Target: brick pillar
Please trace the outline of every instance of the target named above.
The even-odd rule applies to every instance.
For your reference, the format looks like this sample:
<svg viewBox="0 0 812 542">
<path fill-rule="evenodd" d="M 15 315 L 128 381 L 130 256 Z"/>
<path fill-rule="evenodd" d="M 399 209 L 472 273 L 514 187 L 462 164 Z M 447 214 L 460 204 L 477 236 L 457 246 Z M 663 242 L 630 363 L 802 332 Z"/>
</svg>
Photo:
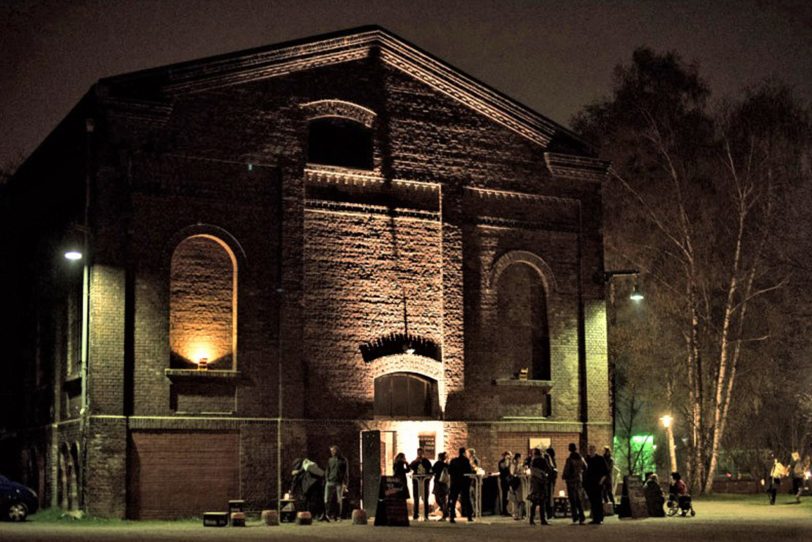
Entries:
<svg viewBox="0 0 812 542">
<path fill-rule="evenodd" d="M 126 510 L 126 422 L 124 418 L 125 318 L 125 269 L 104 265 L 94 265 L 91 270 L 89 295 L 90 299 L 87 392 L 87 409 L 84 425 L 84 434 L 81 440 L 83 464 L 85 507 L 89 514 L 104 517 L 124 518 Z"/>
<path fill-rule="evenodd" d="M 606 309 L 605 301 L 601 299 L 586 299 L 584 303 L 584 324 L 586 363 L 587 393 L 587 439 L 597 446 L 611 445 L 611 415 L 609 399 L 609 382 L 607 336 Z"/>
<path fill-rule="evenodd" d="M 462 189 L 455 185 L 444 185 L 442 195 L 442 215 L 443 309 L 443 361 L 444 365 L 447 401 L 445 406 L 447 419 L 456 417 L 454 403 L 462 396 L 464 389 L 464 369 L 465 365 L 464 336 L 463 261 L 463 230 Z"/>
</svg>

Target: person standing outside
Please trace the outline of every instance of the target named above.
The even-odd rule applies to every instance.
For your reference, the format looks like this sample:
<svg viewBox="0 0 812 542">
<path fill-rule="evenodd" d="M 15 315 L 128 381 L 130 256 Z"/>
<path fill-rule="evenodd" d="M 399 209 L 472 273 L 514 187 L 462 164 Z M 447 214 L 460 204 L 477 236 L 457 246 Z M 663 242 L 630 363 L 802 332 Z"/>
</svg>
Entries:
<svg viewBox="0 0 812 542">
<path fill-rule="evenodd" d="M 476 484 L 481 483 L 481 479 L 473 479 L 472 477 L 469 487 L 469 499 L 471 503 L 472 513 L 477 510 L 477 499 Z M 474 474 L 478 473 L 480 466 L 480 461 L 474 448 L 468 448 L 467 452 L 467 456 Z"/>
<path fill-rule="evenodd" d="M 445 521 L 448 516 L 448 501 L 450 477 L 446 461 L 447 455 L 444 451 L 438 454 L 438 459 L 432 467 L 432 473 L 434 476 L 434 483 L 433 490 L 437 504 L 442 514 L 440 521 Z"/>
<path fill-rule="evenodd" d="M 510 495 L 513 506 L 513 520 L 522 520 L 525 516 L 524 485 L 524 481 L 526 467 L 525 467 L 520 453 L 516 453 L 511 462 L 511 466 Z"/>
<path fill-rule="evenodd" d="M 588 455 L 586 460 L 587 468 L 584 479 L 584 485 L 590 502 L 591 518 L 590 524 L 599 525 L 603 523 L 603 508 L 602 491 L 608 476 L 608 471 L 606 463 L 603 456 L 597 454 L 595 445 L 589 445 L 588 450 Z"/>
<path fill-rule="evenodd" d="M 792 482 L 792 492 L 795 496 L 796 502 L 800 503 L 800 498 L 803 491 L 803 484 L 805 472 L 804 465 L 801 460 L 800 452 L 794 451 L 791 455 L 792 460 L 789 466 L 789 471 Z"/>
<path fill-rule="evenodd" d="M 470 478 L 464 475 L 473 473 L 470 461 L 466 456 L 466 449 L 462 446 L 459 450 L 459 456 L 451 460 L 448 468 L 450 477 L 449 509 L 450 523 L 456 523 L 455 519 L 456 513 L 456 501 L 461 498 L 461 505 L 462 513 L 467 516 L 469 522 L 473 522 L 472 511 L 472 507 L 470 499 Z"/>
<path fill-rule="evenodd" d="M 331 455 L 327 465 L 325 490 L 324 495 L 324 512 L 320 520 L 325 521 L 329 521 L 331 503 L 334 495 L 337 501 L 338 515 L 333 517 L 334 520 L 342 518 L 343 497 L 348 479 L 348 464 L 347 460 L 341 453 L 337 445 L 331 445 L 330 450 Z"/>
<path fill-rule="evenodd" d="M 412 461 L 408 466 L 414 475 L 424 475 L 431 474 L 432 468 L 431 462 L 425 457 L 423 448 L 417 448 L 417 458 Z M 421 481 L 413 477 L 412 482 L 413 506 L 413 519 L 417 520 L 419 516 L 419 502 L 421 493 L 420 488 Z M 429 492 L 430 478 L 425 478 L 422 482 L 422 492 L 424 508 L 424 518 L 428 521 L 429 511 Z"/>
<path fill-rule="evenodd" d="M 548 456 L 541 449 L 535 448 L 533 454 L 533 458 L 531 462 L 531 473 L 530 484 L 531 490 L 528 499 L 530 502 L 529 525 L 534 525 L 535 510 L 538 505 L 539 511 L 540 521 L 542 525 L 548 525 L 546 517 L 546 507 L 548 482 L 552 469 L 550 465 Z"/>
<path fill-rule="evenodd" d="M 770 505 L 774 505 L 775 504 L 777 492 L 781 482 L 781 478 L 786 474 L 786 469 L 780 462 L 777 457 L 773 457 L 773 463 L 769 475 L 769 483 L 767 491 Z"/>
<path fill-rule="evenodd" d="M 565 463 L 562 479 L 565 481 L 572 514 L 572 522 L 577 523 L 584 524 L 585 520 L 584 508 L 582 500 L 583 488 L 583 476 L 587 467 L 584 459 L 578 452 L 575 443 L 569 443 L 568 448 L 570 453 Z"/>
<path fill-rule="evenodd" d="M 509 516 L 507 508 L 510 489 L 511 471 L 512 455 L 510 451 L 505 451 L 498 465 L 500 487 L 501 493 L 501 516 Z"/>
<path fill-rule="evenodd" d="M 554 504 L 555 486 L 557 481 L 558 475 L 557 465 L 554 448 L 550 445 L 547 449 L 546 452 L 551 468 L 550 476 L 548 477 L 546 511 L 547 509 L 547 519 L 552 519 L 554 516 Z"/>
<path fill-rule="evenodd" d="M 401 498 L 405 501 L 410 498 L 406 475 L 410 471 L 410 467 L 406 459 L 405 454 L 401 452 L 395 456 L 393 467 L 393 475 L 401 481 L 402 488 Z"/>
<path fill-rule="evenodd" d="M 613 510 L 616 505 L 614 497 L 613 478 L 614 460 L 609 446 L 604 446 L 603 457 L 606 463 L 608 471 L 608 476 L 607 476 L 603 491 L 603 503 L 611 502 Z"/>
</svg>

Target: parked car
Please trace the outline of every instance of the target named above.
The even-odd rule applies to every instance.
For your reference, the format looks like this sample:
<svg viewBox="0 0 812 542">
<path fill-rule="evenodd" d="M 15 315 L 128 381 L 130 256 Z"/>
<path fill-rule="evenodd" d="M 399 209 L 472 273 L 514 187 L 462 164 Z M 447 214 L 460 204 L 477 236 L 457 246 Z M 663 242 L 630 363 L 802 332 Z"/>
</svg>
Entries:
<svg viewBox="0 0 812 542">
<path fill-rule="evenodd" d="M 12 521 L 24 521 L 28 515 L 36 512 L 38 508 L 38 498 L 35 492 L 22 484 L 10 480 L 0 474 L 0 514 L 2 514 L 2 518 Z"/>
</svg>

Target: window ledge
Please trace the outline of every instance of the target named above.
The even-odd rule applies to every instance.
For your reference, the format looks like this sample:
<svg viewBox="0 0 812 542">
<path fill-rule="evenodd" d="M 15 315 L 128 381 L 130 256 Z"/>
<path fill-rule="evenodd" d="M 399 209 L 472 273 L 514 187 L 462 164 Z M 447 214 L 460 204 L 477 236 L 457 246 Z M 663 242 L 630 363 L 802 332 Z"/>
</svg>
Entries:
<svg viewBox="0 0 812 542">
<path fill-rule="evenodd" d="M 519 387 L 540 389 L 547 394 L 553 387 L 553 381 L 549 380 L 526 380 L 510 378 L 499 378 L 493 380 L 492 383 L 497 386 Z"/>
<path fill-rule="evenodd" d="M 216 379 L 235 380 L 239 378 L 240 372 L 236 370 L 216 370 L 210 369 L 206 370 L 190 369 L 166 368 L 164 372 L 166 376 L 172 379 Z"/>
</svg>

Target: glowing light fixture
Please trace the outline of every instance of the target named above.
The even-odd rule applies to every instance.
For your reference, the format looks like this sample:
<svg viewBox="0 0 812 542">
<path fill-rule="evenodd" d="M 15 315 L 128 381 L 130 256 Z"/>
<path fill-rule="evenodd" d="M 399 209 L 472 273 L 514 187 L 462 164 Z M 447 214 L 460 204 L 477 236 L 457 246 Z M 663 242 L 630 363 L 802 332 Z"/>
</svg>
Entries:
<svg viewBox="0 0 812 542">
<path fill-rule="evenodd" d="M 208 358 L 203 357 L 199 359 L 197 368 L 199 369 L 197 370 L 207 370 L 208 368 Z"/>
<path fill-rule="evenodd" d="M 636 284 L 635 283 L 634 289 L 630 296 L 630 299 L 634 301 L 638 302 L 644 299 L 644 295 L 641 292 L 638 285 Z"/>
<path fill-rule="evenodd" d="M 74 261 L 81 260 L 83 256 L 81 252 L 77 250 L 73 249 L 69 250 L 68 250 L 64 253 L 64 257 L 69 260 Z"/>
<path fill-rule="evenodd" d="M 409 355 L 413 355 L 415 353 L 415 349 L 413 343 L 409 341 L 403 345 L 403 352 Z"/>
<path fill-rule="evenodd" d="M 677 471 L 676 451 L 672 426 L 673 419 L 671 415 L 667 414 L 659 418 L 666 431 L 668 441 L 670 464 L 672 472 Z"/>
</svg>

